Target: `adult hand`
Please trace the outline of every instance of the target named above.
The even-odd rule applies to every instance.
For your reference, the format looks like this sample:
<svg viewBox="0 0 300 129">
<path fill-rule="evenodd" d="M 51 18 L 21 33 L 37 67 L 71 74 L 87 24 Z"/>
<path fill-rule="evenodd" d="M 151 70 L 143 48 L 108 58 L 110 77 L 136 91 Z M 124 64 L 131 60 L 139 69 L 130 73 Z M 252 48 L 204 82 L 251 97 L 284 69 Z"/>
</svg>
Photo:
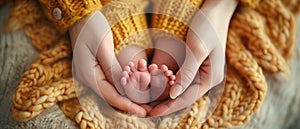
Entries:
<svg viewBox="0 0 300 129">
<path fill-rule="evenodd" d="M 132 113 L 142 117 L 146 115 L 146 110 L 140 106 L 132 102 L 128 99 L 122 96 L 124 92 L 119 82 L 121 75 L 122 70 L 118 62 L 114 53 L 114 47 L 112 33 L 109 25 L 106 19 L 102 13 L 97 11 L 89 17 L 84 18 L 71 27 L 69 30 L 73 48 L 73 74 L 76 80 L 81 84 L 90 88 L 101 97 L 109 104 L 121 110 Z"/>
<path fill-rule="evenodd" d="M 211 0 L 205 2 L 203 6 L 194 16 L 190 25 L 190 30 L 188 31 L 186 45 L 186 55 L 185 60 L 182 66 L 179 70 L 176 75 L 176 80 L 175 85 L 171 86 L 170 94 L 171 100 L 168 100 L 154 107 L 149 114 L 152 116 L 160 116 L 167 115 L 182 109 L 190 105 L 202 96 L 209 90 L 224 80 L 225 56 L 225 50 L 227 34 L 230 19 L 237 5 L 237 0 L 223 1 L 215 0 Z"/>
<path fill-rule="evenodd" d="M 194 67 L 195 69 L 195 77 L 191 77 L 190 79 L 185 78 L 187 80 L 186 81 L 190 81 L 190 85 L 189 82 L 182 83 L 184 84 L 188 84 L 184 92 L 176 98 L 174 99 L 170 99 L 164 102 L 157 105 L 150 111 L 149 115 L 152 116 L 162 116 L 167 115 L 182 109 L 188 106 L 189 106 L 202 96 L 215 85 L 222 81 L 223 80 L 213 80 L 213 64 L 211 59 L 212 57 L 217 58 L 217 57 L 211 55 L 207 55 L 205 59 L 203 59 L 201 66 L 198 67 L 195 63 L 197 63 L 196 60 L 191 57 L 186 57 L 186 58 L 183 65 L 177 73 L 178 74 L 175 75 L 186 74 L 184 73 L 187 67 L 191 71 Z M 196 34 L 191 31 L 188 32 L 187 41 L 187 45 L 197 43 L 197 44 L 201 43 L 199 39 L 196 35 Z M 217 75 L 221 76 L 225 72 L 221 70 L 224 70 L 224 62 L 222 66 L 222 60 L 226 60 L 224 56 L 223 59 L 221 57 L 217 70 L 220 70 L 219 74 Z M 194 56 L 190 49 L 189 51 L 191 52 L 187 52 L 187 56 Z M 191 65 L 189 66 L 184 66 L 189 64 L 184 63 L 186 63 L 191 63 Z M 175 85 L 170 89 L 172 90 L 173 89 Z M 178 78 L 182 80 L 183 78 Z M 177 84 L 178 86 L 178 81 Z M 170 92 L 171 95 L 171 90 Z"/>
</svg>

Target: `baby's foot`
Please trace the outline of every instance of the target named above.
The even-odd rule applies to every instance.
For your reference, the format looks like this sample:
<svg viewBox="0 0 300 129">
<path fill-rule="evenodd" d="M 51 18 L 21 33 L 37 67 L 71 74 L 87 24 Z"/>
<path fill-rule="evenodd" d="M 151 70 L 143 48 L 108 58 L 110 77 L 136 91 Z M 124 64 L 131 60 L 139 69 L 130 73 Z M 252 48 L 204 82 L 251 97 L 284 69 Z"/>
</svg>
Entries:
<svg viewBox="0 0 300 129">
<path fill-rule="evenodd" d="M 151 99 L 152 101 L 157 100 L 162 100 L 168 98 L 169 96 L 170 87 L 174 84 L 176 78 L 172 71 L 168 69 L 169 68 L 165 65 L 162 65 L 160 69 L 157 68 L 159 67 L 155 64 L 151 64 L 149 67 L 149 71 L 151 75 L 151 83 L 150 81 L 151 87 Z"/>
<path fill-rule="evenodd" d="M 128 66 L 125 66 L 124 70 L 122 74 L 121 80 L 121 84 L 123 87 L 126 94 L 129 99 L 137 103 L 148 103 L 150 100 L 149 86 L 150 80 L 150 75 L 147 68 L 147 62 L 143 59 L 138 60 L 137 69 L 135 67 L 133 63 L 134 62 L 130 62 Z"/>
</svg>

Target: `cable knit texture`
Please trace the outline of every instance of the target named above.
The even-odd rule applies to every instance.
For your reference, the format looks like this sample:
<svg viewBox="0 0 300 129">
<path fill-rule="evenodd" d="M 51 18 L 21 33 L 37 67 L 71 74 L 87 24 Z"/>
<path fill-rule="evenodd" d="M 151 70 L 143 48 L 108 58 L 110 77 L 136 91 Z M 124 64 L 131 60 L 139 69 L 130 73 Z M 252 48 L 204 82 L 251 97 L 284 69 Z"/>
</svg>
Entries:
<svg viewBox="0 0 300 129">
<path fill-rule="evenodd" d="M 214 112 L 209 112 L 209 105 L 213 103 L 213 99 L 206 95 L 195 102 L 190 107 L 176 113 L 161 118 L 158 128 L 177 128 L 182 129 L 189 128 L 193 129 L 224 128 L 230 128 L 246 124 L 264 101 L 267 91 L 267 85 L 263 71 L 285 75 L 288 79 L 290 67 L 288 62 L 293 53 L 295 29 L 295 17 L 299 10 L 299 6 L 298 2 L 286 2 L 286 0 L 242 0 L 245 4 L 240 4 L 231 21 L 229 29 L 226 47 L 226 58 L 227 62 L 226 80 L 223 94 Z M 38 49 L 40 53 L 36 60 L 24 74 L 13 96 L 13 118 L 18 121 L 25 121 L 33 118 L 40 114 L 45 109 L 58 103 L 62 111 L 82 129 L 89 128 L 155 128 L 155 123 L 149 119 L 138 118 L 126 113 L 111 111 L 104 108 L 100 108 L 96 102 L 100 99 L 97 95 L 84 88 L 78 89 L 83 94 L 76 94 L 75 90 L 76 82 L 73 83 L 71 61 L 72 53 L 69 39 L 64 35 L 60 34 L 54 29 L 52 24 L 38 11 L 38 6 L 32 6 L 38 3 L 34 0 L 18 0 L 13 2 L 12 11 L 8 20 L 18 22 L 7 22 L 6 30 L 24 29 L 26 35 L 31 39 L 34 46 Z M 144 20 L 144 15 L 138 15 L 128 18 L 126 13 L 133 13 L 138 12 L 142 9 L 138 6 L 125 6 L 122 2 L 127 2 L 130 0 L 122 0 L 103 8 L 104 13 L 108 18 L 114 29 L 114 36 L 122 35 L 114 38 L 117 40 L 127 40 L 126 36 L 144 29 L 146 24 Z M 184 13 L 191 15 L 193 10 L 187 8 L 181 5 L 188 5 L 189 1 L 191 6 L 187 6 L 193 8 L 199 6 L 190 0 L 167 4 L 163 6 L 156 3 L 155 9 L 163 9 L 162 20 L 154 17 L 153 22 L 158 23 L 157 28 L 164 28 L 164 30 L 174 34 L 185 40 L 185 27 L 181 26 L 180 22 L 184 23 L 189 21 L 180 21 Z M 168 13 L 168 9 L 164 7 L 172 7 L 181 14 L 165 20 L 164 13 Z M 30 17 L 22 17 L 25 11 L 28 16 L 34 16 L 34 18 Z M 84 99 L 83 103 L 79 103 L 77 97 Z M 167 23 L 177 28 L 181 28 L 180 30 L 174 29 Z M 125 25 L 117 23 L 120 19 Z M 147 5 L 142 2 L 135 5 Z M 54 25 L 58 25 L 57 21 L 53 21 Z M 132 7 L 135 9 L 128 9 L 125 7 Z M 120 44 L 118 50 L 123 48 Z M 44 1 L 44 7 L 48 2 Z M 131 28 L 135 31 L 126 30 Z M 162 2 L 162 0 L 157 0 L 157 2 Z M 274 11 L 265 11 L 266 9 Z M 203 114 L 209 114 L 204 117 Z M 124 32 L 129 33 L 123 35 Z M 130 22 L 134 23 L 127 25 Z"/>
<path fill-rule="evenodd" d="M 154 8 L 154 14 L 152 17 L 152 27 L 158 29 L 158 31 L 154 31 L 154 39 L 165 38 L 172 38 L 181 40 L 185 41 L 185 36 L 187 32 L 188 28 L 188 25 L 194 14 L 200 7 L 203 2 L 203 0 L 167 0 L 169 1 L 161 0 L 153 0 Z M 245 5 L 243 6 L 255 7 L 258 3 L 261 0 L 240 0 L 240 4 Z"/>
<path fill-rule="evenodd" d="M 47 17 L 52 21 L 57 29 L 61 33 L 65 33 L 69 27 L 75 23 L 78 20 L 85 16 L 90 14 L 96 10 L 102 9 L 101 8 L 102 6 L 100 0 L 39 0 Z M 53 15 L 53 11 L 56 7 L 57 8 L 61 9 L 62 14 L 62 18 L 60 19 L 56 19 Z"/>
<path fill-rule="evenodd" d="M 105 5 L 102 10 L 101 10 L 106 17 L 109 23 L 112 28 L 113 36 L 115 47 L 115 52 L 118 53 L 123 49 L 129 46 L 134 45 L 138 46 L 144 49 L 151 47 L 151 42 L 150 35 L 147 29 L 147 20 L 144 11 L 148 4 L 148 1 L 140 0 L 133 1 L 131 0 L 125 0 L 111 1 L 107 0 L 101 2 Z"/>
<path fill-rule="evenodd" d="M 168 1 L 162 0 L 153 0 L 154 8 L 154 13 L 152 17 L 152 27 L 158 29 L 158 31 L 154 31 L 153 36 L 154 34 L 154 39 L 165 38 L 173 38 L 177 39 L 178 38 L 185 41 L 185 36 L 187 32 L 188 28 L 188 25 L 194 14 L 200 6 L 202 4 L 202 0 L 172 0 Z"/>
</svg>

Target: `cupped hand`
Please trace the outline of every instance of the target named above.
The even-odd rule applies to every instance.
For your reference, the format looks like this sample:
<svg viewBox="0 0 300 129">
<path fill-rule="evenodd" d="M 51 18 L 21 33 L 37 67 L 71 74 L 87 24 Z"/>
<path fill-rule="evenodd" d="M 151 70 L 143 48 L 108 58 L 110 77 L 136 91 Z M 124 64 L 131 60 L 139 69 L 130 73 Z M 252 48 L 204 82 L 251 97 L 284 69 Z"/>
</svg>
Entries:
<svg viewBox="0 0 300 129">
<path fill-rule="evenodd" d="M 109 104 L 121 110 L 132 113 L 142 117 L 146 116 L 146 110 L 142 107 L 132 102 L 128 99 L 122 96 L 124 92 L 119 82 L 121 76 L 122 70 L 118 62 L 114 53 L 114 46 L 112 34 L 110 27 L 106 19 L 102 13 L 97 11 L 90 16 L 84 18 L 76 23 L 71 27 L 69 31 L 72 44 L 73 48 L 73 75 L 77 81 L 81 84 L 90 88 L 102 98 Z"/>
<path fill-rule="evenodd" d="M 155 106 L 149 113 L 150 116 L 160 116 L 167 115 L 182 109 L 189 106 L 194 102 L 205 94 L 209 90 L 224 80 L 225 58 L 225 50 L 227 34 L 230 19 L 237 5 L 237 0 L 232 0 L 228 1 L 210 0 L 212 1 L 206 1 L 201 9 L 194 16 L 190 24 L 190 30 L 188 31 L 186 45 L 186 56 L 183 64 L 179 70 L 176 75 L 176 79 L 175 84 L 171 87 L 170 94 L 171 99 L 168 100 Z"/>
<path fill-rule="evenodd" d="M 217 60 L 219 64 L 217 66 L 213 71 L 213 63 L 211 58 L 220 58 L 212 55 L 204 54 L 208 51 L 205 51 L 201 54 L 207 57 L 201 57 L 204 59 L 200 60 L 193 59 L 196 57 L 186 57 L 186 58 L 182 66 L 175 76 L 181 77 L 176 80 L 175 85 L 171 86 L 170 98 L 172 94 L 172 90 L 174 91 L 175 86 L 181 85 L 179 86 L 186 86 L 184 90 L 181 94 L 175 97 L 177 98 L 167 100 L 154 106 L 152 110 L 149 113 L 150 116 L 162 116 L 167 115 L 180 110 L 184 108 L 189 106 L 202 96 L 215 85 L 219 83 L 223 80 L 224 68 L 224 63 L 225 57 L 221 58 L 222 59 Z M 199 44 L 200 41 L 196 34 L 190 31 L 187 37 L 187 46 L 195 43 Z M 187 56 L 194 56 L 190 49 L 189 52 L 187 50 Z M 193 72 L 195 71 L 194 75 L 184 75 L 186 74 L 192 74 L 187 72 Z M 201 61 L 201 65 L 197 66 L 197 61 Z M 212 72 L 217 72 L 218 69 L 219 71 L 217 76 Z M 225 56 L 221 54 L 217 56 Z M 179 83 L 181 81 L 184 83 Z M 181 76 L 186 76 L 182 77 Z"/>
</svg>

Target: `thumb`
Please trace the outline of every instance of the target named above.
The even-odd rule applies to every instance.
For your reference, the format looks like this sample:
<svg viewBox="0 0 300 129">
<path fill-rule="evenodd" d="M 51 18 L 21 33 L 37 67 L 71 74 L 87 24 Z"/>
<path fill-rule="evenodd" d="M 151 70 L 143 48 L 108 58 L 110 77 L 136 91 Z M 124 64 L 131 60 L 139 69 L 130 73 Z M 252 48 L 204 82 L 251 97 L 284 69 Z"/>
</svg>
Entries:
<svg viewBox="0 0 300 129">
<path fill-rule="evenodd" d="M 120 86 L 120 81 L 121 77 L 122 69 L 118 61 L 114 52 L 114 45 L 112 32 L 109 28 L 103 36 L 104 36 L 102 40 L 101 39 L 99 45 L 97 48 L 96 56 L 97 60 L 101 67 L 105 75 L 105 76 L 111 84 L 115 86 L 115 87 L 121 95 L 124 95 L 125 93 L 121 85 Z"/>
<path fill-rule="evenodd" d="M 93 55 L 94 56 L 95 56 L 97 61 L 100 65 L 102 70 L 103 71 L 106 78 L 111 84 L 113 84 L 120 94 L 124 94 L 124 92 L 122 88 L 119 83 L 121 76 L 122 69 L 115 56 L 114 51 L 114 47 L 113 38 L 109 23 L 105 17 L 101 12 L 97 11 L 91 16 L 90 16 L 88 20 L 82 28 L 77 39 L 78 39 L 78 42 L 85 43 L 88 48 Z M 84 63 L 86 62 L 81 62 Z"/>
<path fill-rule="evenodd" d="M 179 71 L 176 76 L 177 80 L 174 85 L 171 89 L 170 93 L 170 97 L 174 99 L 175 98 L 184 92 L 186 88 L 190 85 L 194 78 L 199 68 L 202 63 L 208 56 L 220 43 L 219 39 L 215 30 L 212 23 L 210 21 L 208 17 L 200 10 L 195 13 L 195 14 L 190 24 L 190 29 L 187 35 L 187 39 L 186 44 L 187 42 L 186 58 L 183 64 L 183 65 Z M 214 54 L 217 55 L 221 55 L 219 54 Z"/>
<path fill-rule="evenodd" d="M 120 94 L 124 95 L 125 93 L 121 85 L 120 86 L 120 81 L 121 77 L 122 69 L 115 55 L 113 47 L 113 40 L 112 35 L 107 35 L 102 42 L 98 49 L 98 51 L 96 55 L 96 57 L 105 75 L 106 79 L 113 85 L 114 85 Z"/>
<path fill-rule="evenodd" d="M 204 46 L 202 44 L 199 38 L 191 31 L 189 31 L 187 36 L 187 40 L 186 55 L 184 62 L 182 66 L 179 70 L 176 75 L 176 80 L 174 86 L 171 87 L 170 93 L 170 97 L 173 99 L 174 99 L 185 91 L 192 82 L 194 79 L 197 73 L 199 68 L 202 63 L 207 57 L 209 53 L 208 52 Z"/>
</svg>

